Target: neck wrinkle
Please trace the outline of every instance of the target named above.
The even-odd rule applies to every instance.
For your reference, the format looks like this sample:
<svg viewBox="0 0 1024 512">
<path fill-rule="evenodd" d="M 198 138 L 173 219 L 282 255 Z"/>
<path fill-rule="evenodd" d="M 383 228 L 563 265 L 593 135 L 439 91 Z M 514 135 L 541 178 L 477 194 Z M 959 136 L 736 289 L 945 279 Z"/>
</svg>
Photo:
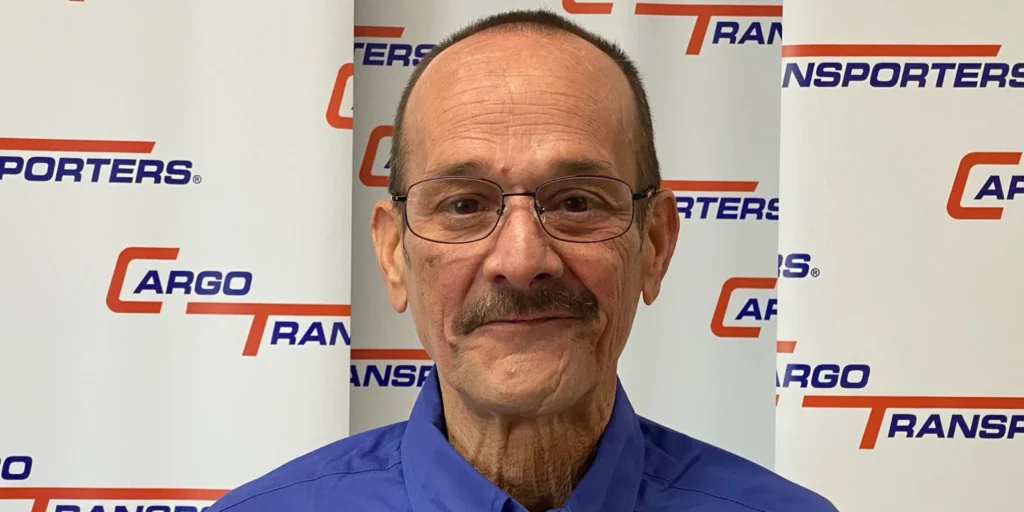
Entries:
<svg viewBox="0 0 1024 512">
<path fill-rule="evenodd" d="M 468 408 L 455 390 L 441 383 L 448 441 L 458 453 L 491 482 L 529 510 L 542 512 L 564 506 L 572 491 L 585 474 L 593 459 L 598 442 L 610 418 L 615 398 L 617 382 L 613 375 L 609 385 L 606 381 L 583 397 L 573 408 L 551 416 L 524 418 L 510 418 L 480 415 Z"/>
</svg>

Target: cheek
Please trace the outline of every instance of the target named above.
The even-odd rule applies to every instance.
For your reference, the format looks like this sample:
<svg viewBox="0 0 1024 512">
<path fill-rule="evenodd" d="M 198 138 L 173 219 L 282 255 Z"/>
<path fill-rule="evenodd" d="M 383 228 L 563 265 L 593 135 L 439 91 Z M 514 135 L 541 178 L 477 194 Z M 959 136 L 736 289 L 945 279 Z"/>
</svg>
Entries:
<svg viewBox="0 0 1024 512">
<path fill-rule="evenodd" d="M 628 311 L 628 302 L 638 293 L 635 276 L 635 262 L 630 251 L 635 252 L 635 244 L 616 243 L 618 239 L 600 247 L 590 246 L 583 244 L 568 249 L 563 253 L 563 257 L 574 273 L 587 288 L 597 296 L 600 307 L 611 323 L 618 323 L 617 318 Z"/>
<path fill-rule="evenodd" d="M 411 247 L 411 286 L 415 291 L 412 295 L 415 301 L 411 306 L 419 333 L 430 338 L 423 341 L 441 349 L 443 344 L 433 343 L 437 340 L 447 337 L 450 320 L 464 303 L 479 268 L 478 258 L 471 255 L 461 255 L 454 252 L 438 251 L 436 247 Z M 434 252 L 426 252 L 432 248 Z"/>
</svg>

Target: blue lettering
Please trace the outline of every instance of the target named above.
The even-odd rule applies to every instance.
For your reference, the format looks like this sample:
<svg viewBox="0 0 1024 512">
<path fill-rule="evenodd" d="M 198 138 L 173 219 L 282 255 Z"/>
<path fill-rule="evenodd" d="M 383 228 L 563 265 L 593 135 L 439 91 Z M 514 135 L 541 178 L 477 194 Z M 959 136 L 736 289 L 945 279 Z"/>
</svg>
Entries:
<svg viewBox="0 0 1024 512">
<path fill-rule="evenodd" d="M 381 366 L 377 365 L 368 365 L 366 368 L 365 379 L 363 383 L 364 388 L 370 386 L 370 379 L 372 375 L 377 382 L 377 386 L 387 386 L 392 370 L 392 365 L 385 365 L 383 374 L 381 371 Z"/>
<path fill-rule="evenodd" d="M 959 430 L 963 433 L 965 437 L 973 439 L 977 436 L 980 417 L 977 415 L 973 416 L 971 425 L 968 427 L 967 423 L 963 415 L 959 414 L 953 414 L 951 423 L 948 434 L 948 438 L 954 438 L 957 430 Z"/>
<path fill-rule="evenodd" d="M 343 322 L 332 322 L 330 331 L 331 335 L 327 337 L 327 330 L 322 322 L 311 322 L 300 338 L 298 334 L 300 330 L 300 323 L 293 321 L 275 321 L 272 331 L 270 345 L 276 345 L 280 342 L 285 342 L 289 345 L 317 344 L 323 346 L 336 346 L 339 336 L 345 345 L 351 345 L 350 337 Z"/>
<path fill-rule="evenodd" d="M 29 181 L 37 182 L 50 181 L 54 175 L 56 162 L 53 158 L 41 156 L 30 157 L 26 164 L 25 171 L 25 178 Z M 44 174 L 39 174 L 33 172 L 41 162 L 43 164 Z"/>
<path fill-rule="evenodd" d="M 60 504 L 55 507 L 55 512 L 81 512 L 79 506 L 75 505 L 66 505 Z"/>
<path fill-rule="evenodd" d="M 902 79 L 900 83 L 900 87 L 903 88 L 907 87 L 910 82 L 917 82 L 919 88 L 926 87 L 926 79 L 929 69 L 929 65 L 926 63 L 908 63 L 904 65 Z"/>
<path fill-rule="evenodd" d="M 13 481 L 19 481 L 26 480 L 31 474 L 33 459 L 27 456 L 10 456 L 0 461 L 0 480 Z"/>
<path fill-rule="evenodd" d="M 385 43 L 372 42 L 366 43 L 363 61 L 363 65 L 372 66 L 383 66 L 385 63 L 386 51 L 388 44 Z"/>
<path fill-rule="evenodd" d="M 1024 434 L 1024 415 L 1016 415 L 1010 416 L 998 414 L 980 415 L 972 415 L 969 419 L 963 414 L 950 414 L 948 428 L 945 428 L 943 416 L 939 414 L 929 414 L 917 429 L 918 416 L 914 414 L 892 414 L 888 437 L 892 438 L 902 433 L 907 438 L 914 438 L 918 439 L 929 436 L 941 439 L 952 439 L 962 437 L 966 439 L 1012 439 L 1017 434 Z"/>
<path fill-rule="evenodd" d="M 1004 188 L 1001 179 L 999 175 L 992 175 L 986 181 L 974 199 L 978 200 L 990 197 L 999 200 L 1013 200 L 1017 194 L 1024 194 L 1024 175 L 1015 175 L 1010 178 L 1010 182 L 1008 187 Z"/>
<path fill-rule="evenodd" d="M 791 363 L 786 365 L 781 382 L 776 371 L 776 387 L 788 388 L 797 385 L 801 388 L 830 389 L 838 387 L 844 389 L 862 389 L 867 386 L 870 376 L 870 366 L 862 364 L 852 364 L 843 366 L 832 363 L 819 364 L 815 366 L 799 363 Z"/>
<path fill-rule="evenodd" d="M 165 164 L 159 160 L 139 160 L 137 172 L 134 183 L 142 183 L 144 179 L 152 179 L 154 184 L 161 184 L 161 175 Z"/>
<path fill-rule="evenodd" d="M 721 21 L 716 23 L 715 32 L 712 39 L 712 44 L 719 44 L 724 41 L 730 44 L 742 44 L 753 43 L 761 45 L 770 44 L 774 44 L 777 39 L 781 39 L 782 33 L 782 22 L 771 22 L 768 31 L 767 38 L 765 32 L 762 22 L 751 22 L 737 41 L 737 37 L 740 32 L 740 23 L 733 21 Z"/>
<path fill-rule="evenodd" d="M 806 253 L 792 253 L 787 255 L 779 254 L 777 259 L 778 267 L 778 272 L 777 277 L 792 278 L 804 278 L 810 275 L 811 271 L 811 255 Z"/>
<path fill-rule="evenodd" d="M 91 178 L 91 183 L 98 183 L 100 174 L 103 167 L 104 166 L 111 163 L 110 159 L 95 158 L 91 158 L 86 160 L 86 165 L 93 165 L 93 170 Z"/>
<path fill-rule="evenodd" d="M 925 420 L 924 425 L 920 428 L 914 438 L 921 438 L 927 435 L 933 435 L 939 438 L 945 438 L 944 431 L 940 416 L 937 414 L 932 414 Z"/>
<path fill-rule="evenodd" d="M 413 46 L 406 44 L 394 43 L 389 46 L 389 50 L 387 56 L 387 66 L 391 66 L 396 62 L 401 62 L 405 66 L 409 66 L 411 57 L 413 52 Z"/>
<path fill-rule="evenodd" d="M 166 290 L 166 294 L 173 294 L 174 289 L 181 289 L 185 295 L 191 294 L 192 283 L 194 275 L 191 271 L 185 270 L 172 270 L 169 274 L 168 284 Z"/>
<path fill-rule="evenodd" d="M 875 88 L 909 87 L 916 85 L 919 89 L 928 86 L 931 74 L 931 85 L 938 88 L 949 86 L 955 88 L 1003 87 L 1024 88 L 1024 63 L 988 62 L 899 62 L 895 61 L 863 62 L 811 61 L 807 62 L 785 62 L 782 87 L 814 87 L 821 88 L 846 87 L 866 82 L 868 86 Z M 715 40 L 743 43 L 744 37 L 756 42 L 764 30 L 751 27 L 743 36 L 738 38 L 739 25 L 734 22 L 722 22 L 717 25 Z M 951 75 L 951 80 L 947 82 L 946 77 Z M 766 42 L 772 41 L 770 35 Z"/>
<path fill-rule="evenodd" d="M 287 341 L 289 345 L 296 345 L 296 335 L 299 330 L 299 326 L 297 322 L 291 321 L 276 321 L 274 325 L 270 342 L 271 345 L 277 345 L 278 341 Z"/>
<path fill-rule="evenodd" d="M 192 161 L 180 160 L 168 161 L 166 168 L 166 175 L 164 178 L 164 183 L 172 185 L 181 185 L 188 184 L 192 178 L 191 170 L 193 166 Z"/>
<path fill-rule="evenodd" d="M 888 437 L 893 438 L 899 433 L 904 433 L 908 439 L 913 436 L 914 427 L 916 423 L 916 415 L 912 414 L 893 414 L 891 420 Z"/>
<path fill-rule="evenodd" d="M 251 289 L 253 277 L 252 272 L 242 271 L 232 271 L 224 275 L 221 271 L 205 270 L 196 274 L 188 270 L 173 270 L 169 272 L 166 289 L 162 284 L 159 272 L 155 270 L 149 270 L 135 289 L 133 294 L 149 291 L 159 294 L 173 294 L 173 290 L 181 290 L 184 295 L 194 294 L 202 296 L 209 296 L 221 294 L 231 296 L 240 296 L 247 295 Z"/>
<path fill-rule="evenodd" d="M 978 82 L 976 81 L 979 75 L 978 71 L 982 68 L 982 63 L 961 63 L 957 68 L 954 81 L 954 88 L 974 88 L 978 87 Z"/>
<path fill-rule="evenodd" d="M 881 62 L 874 66 L 871 71 L 870 86 L 877 87 L 887 88 L 895 86 L 899 82 L 901 74 L 901 67 L 899 63 L 893 62 Z M 888 71 L 888 78 L 882 79 L 882 71 Z"/>
<path fill-rule="evenodd" d="M 418 65 L 422 59 L 424 59 L 430 52 L 434 46 L 433 44 L 421 44 L 416 46 L 415 53 L 415 57 L 412 62 L 414 66 Z"/>
<path fill-rule="evenodd" d="M 316 343 L 322 346 L 326 346 L 327 344 L 326 333 L 324 332 L 323 325 L 319 322 L 312 322 L 303 335 L 298 344 L 299 346 L 304 345 L 307 343 Z"/>
<path fill-rule="evenodd" d="M 989 82 L 996 82 L 999 88 L 1006 87 L 1007 78 L 1010 73 L 1010 66 L 1005 63 L 989 63 L 984 66 L 979 86 L 983 88 L 987 86 Z"/>
<path fill-rule="evenodd" d="M 729 44 L 736 44 L 736 36 L 739 31 L 739 23 L 732 21 L 721 21 L 716 24 L 715 32 L 712 40 L 712 44 L 718 44 L 723 40 L 727 40 Z"/>
<path fill-rule="evenodd" d="M 738 197 L 725 197 L 720 199 L 717 218 L 724 220 L 734 220 L 738 218 L 738 211 L 742 200 Z"/>
<path fill-rule="evenodd" d="M 134 171 L 133 164 L 135 164 L 135 160 L 127 159 L 115 159 L 112 165 L 112 169 L 109 178 L 109 183 L 127 183 L 129 184 L 133 182 L 131 175 Z"/>
<path fill-rule="evenodd" d="M 751 298 L 746 302 L 735 320 L 741 320 L 747 317 L 760 321 L 763 320 L 767 321 L 773 316 L 777 315 L 777 299 L 773 298 L 768 299 L 762 315 L 762 310 L 759 301 L 755 298 Z"/>
<path fill-rule="evenodd" d="M 806 63 L 802 69 L 800 63 L 788 62 L 785 65 L 782 87 L 787 89 L 790 85 L 791 79 L 795 79 L 798 87 L 810 87 L 814 77 L 815 63 Z M 815 84 L 815 86 L 821 87 L 821 85 Z"/>
<path fill-rule="evenodd" d="M 21 157 L 13 156 L 0 155 L 0 180 L 2 180 L 5 175 L 16 175 L 21 173 L 24 166 L 24 161 Z"/>
<path fill-rule="evenodd" d="M 60 182 L 65 177 L 72 177 L 76 183 L 82 181 L 82 170 L 84 170 L 85 164 L 84 160 L 77 158 L 62 158 L 58 160 L 55 181 Z"/>
<path fill-rule="evenodd" d="M 938 75 L 937 79 L 935 83 L 936 87 L 941 87 L 944 85 L 946 72 L 956 68 L 956 64 L 947 62 L 941 62 L 939 63 L 933 63 L 931 67 L 934 70 L 938 71 Z"/>
<path fill-rule="evenodd" d="M 1024 87 L 1024 63 L 1016 63 L 1011 69 L 1011 76 L 1014 78 L 1009 81 L 1009 86 L 1013 88 L 1020 88 Z"/>
<path fill-rule="evenodd" d="M 765 38 L 759 22 L 753 22 L 748 27 L 740 39 L 739 44 L 745 44 L 752 41 L 761 45 L 765 44 Z"/>
<path fill-rule="evenodd" d="M 979 436 L 983 439 L 1002 439 L 1006 434 L 1006 427 L 1007 417 L 1004 415 L 985 415 L 982 420 L 982 431 Z"/>
<path fill-rule="evenodd" d="M 154 293 L 161 294 L 163 289 L 158 271 L 154 270 L 150 270 L 146 274 L 143 279 L 133 292 L 133 294 L 138 294 L 144 291 L 153 291 Z"/>
<path fill-rule="evenodd" d="M 382 365 L 369 363 L 365 365 L 364 373 L 360 376 L 360 367 L 355 364 L 350 365 L 350 383 L 352 387 L 369 387 L 375 383 L 377 387 L 421 387 L 429 377 L 432 365 L 399 364 L 395 365 L 390 364 Z"/>
<path fill-rule="evenodd" d="M 713 218 L 717 220 L 778 220 L 778 198 L 767 199 L 758 197 L 723 197 L 703 196 L 699 197 L 687 196 L 676 196 L 677 212 L 685 219 L 706 219 Z M 713 205 L 718 207 L 712 210 Z"/>
</svg>

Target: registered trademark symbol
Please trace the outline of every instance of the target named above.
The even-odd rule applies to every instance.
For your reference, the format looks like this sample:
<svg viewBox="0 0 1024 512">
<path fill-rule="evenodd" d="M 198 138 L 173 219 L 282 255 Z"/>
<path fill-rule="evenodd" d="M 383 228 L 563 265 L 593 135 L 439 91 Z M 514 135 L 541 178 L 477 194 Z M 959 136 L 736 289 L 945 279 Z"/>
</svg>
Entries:
<svg viewBox="0 0 1024 512">
<path fill-rule="evenodd" d="M 810 272 L 810 274 L 811 276 L 816 278 L 817 277 L 820 275 L 820 270 L 817 268 L 812 268 Z"/>
<path fill-rule="evenodd" d="M 194 175 L 192 178 L 192 182 L 195 184 L 200 184 L 202 181 L 202 177 L 199 175 Z"/>
</svg>

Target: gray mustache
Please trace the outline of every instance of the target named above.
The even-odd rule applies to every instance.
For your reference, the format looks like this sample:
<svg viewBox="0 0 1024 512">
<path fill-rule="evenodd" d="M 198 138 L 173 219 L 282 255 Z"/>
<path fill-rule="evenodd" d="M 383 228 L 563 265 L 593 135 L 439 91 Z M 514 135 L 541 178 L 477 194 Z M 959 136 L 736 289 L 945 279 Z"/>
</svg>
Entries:
<svg viewBox="0 0 1024 512">
<path fill-rule="evenodd" d="M 467 305 L 457 314 L 454 328 L 456 335 L 466 335 L 484 324 L 510 317 L 534 314 L 565 314 L 586 321 L 592 321 L 597 318 L 598 308 L 596 296 L 585 287 L 552 286 L 530 293 L 508 287 L 497 288 L 494 293 L 481 300 Z"/>
</svg>

